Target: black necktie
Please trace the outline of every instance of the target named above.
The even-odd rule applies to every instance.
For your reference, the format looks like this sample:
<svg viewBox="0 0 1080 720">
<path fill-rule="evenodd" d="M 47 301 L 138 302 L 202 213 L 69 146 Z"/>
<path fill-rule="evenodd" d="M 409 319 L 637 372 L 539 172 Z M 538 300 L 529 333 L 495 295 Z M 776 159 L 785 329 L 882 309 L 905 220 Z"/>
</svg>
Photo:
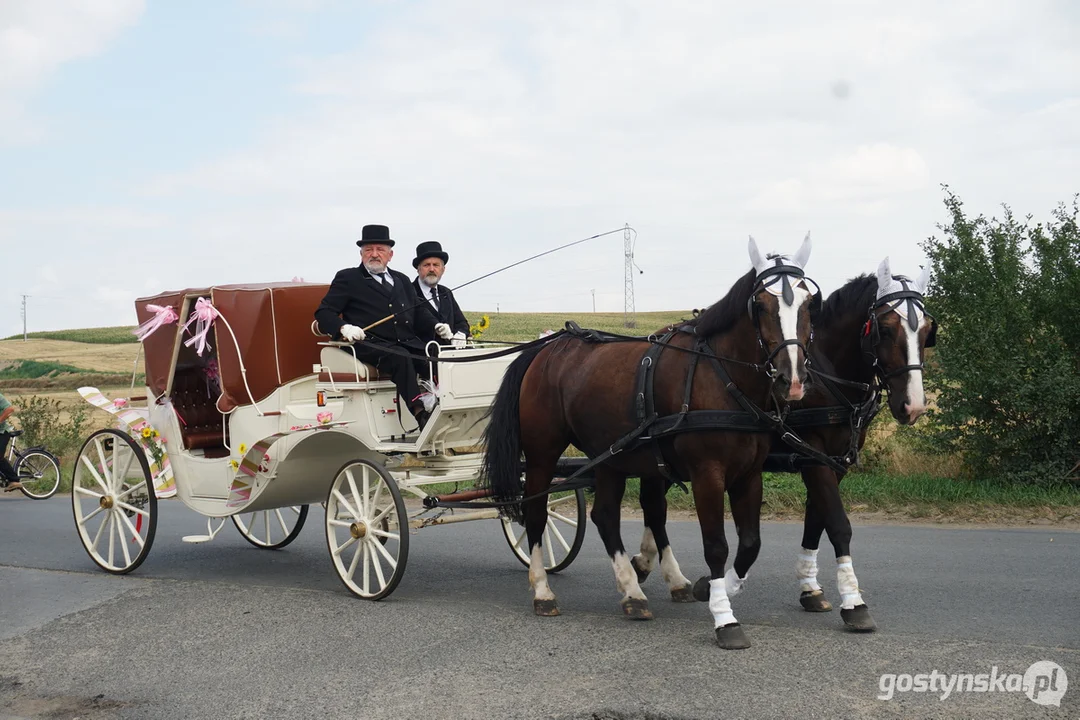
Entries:
<svg viewBox="0 0 1080 720">
<path fill-rule="evenodd" d="M 377 272 L 373 274 L 375 274 L 384 285 L 391 286 L 386 272 Z"/>
<path fill-rule="evenodd" d="M 431 288 L 431 296 L 435 309 L 438 310 L 440 309 L 439 297 L 437 287 L 439 286 L 435 286 Z"/>
</svg>

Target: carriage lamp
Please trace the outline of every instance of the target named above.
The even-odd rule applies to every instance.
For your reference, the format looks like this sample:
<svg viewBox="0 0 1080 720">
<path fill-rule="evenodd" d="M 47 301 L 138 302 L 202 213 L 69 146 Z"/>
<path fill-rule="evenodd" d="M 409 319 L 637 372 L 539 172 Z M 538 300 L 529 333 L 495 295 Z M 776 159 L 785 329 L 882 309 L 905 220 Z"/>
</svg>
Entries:
<svg viewBox="0 0 1080 720">
<path fill-rule="evenodd" d="M 319 390 L 316 395 L 317 403 L 318 407 L 324 407 L 326 404 L 326 400 L 325 391 Z"/>
</svg>

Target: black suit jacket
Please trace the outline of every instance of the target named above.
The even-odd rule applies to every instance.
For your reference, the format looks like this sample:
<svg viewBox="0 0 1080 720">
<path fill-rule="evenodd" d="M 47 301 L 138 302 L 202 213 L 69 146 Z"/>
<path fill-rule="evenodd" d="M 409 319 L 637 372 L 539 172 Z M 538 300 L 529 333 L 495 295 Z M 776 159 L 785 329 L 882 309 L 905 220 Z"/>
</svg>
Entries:
<svg viewBox="0 0 1080 720">
<path fill-rule="evenodd" d="M 469 324 L 454 297 L 451 290 L 441 285 L 436 285 L 439 301 L 439 310 L 434 309 L 421 289 L 419 278 L 415 278 L 412 283 L 418 299 L 422 301 L 422 308 L 437 322 L 445 323 L 449 325 L 454 333 L 462 332 L 467 338 L 470 334 Z M 434 338 L 421 335 L 421 339 L 426 342 Z"/>
<path fill-rule="evenodd" d="M 396 314 L 394 318 L 366 331 L 368 341 L 418 345 L 418 336 L 432 335 L 435 321 L 432 313 L 427 312 L 418 304 L 415 290 L 407 276 L 394 270 L 387 270 L 394 280 L 392 288 L 372 277 L 362 265 L 357 267 L 343 269 L 336 274 L 328 291 L 314 315 L 321 331 L 339 339 L 341 326 L 348 324 L 363 328 L 391 314 Z"/>
</svg>

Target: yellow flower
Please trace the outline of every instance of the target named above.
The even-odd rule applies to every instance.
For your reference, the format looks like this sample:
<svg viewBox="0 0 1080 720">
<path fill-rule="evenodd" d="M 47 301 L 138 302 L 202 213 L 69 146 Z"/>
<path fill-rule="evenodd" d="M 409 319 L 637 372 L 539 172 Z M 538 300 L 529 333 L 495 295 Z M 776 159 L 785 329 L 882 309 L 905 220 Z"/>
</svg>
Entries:
<svg viewBox="0 0 1080 720">
<path fill-rule="evenodd" d="M 490 320 L 489 316 L 485 314 L 481 318 L 476 327 L 481 333 L 490 327 Z"/>
<path fill-rule="evenodd" d="M 248 448 L 247 448 L 246 444 L 241 443 L 239 446 L 238 451 L 241 455 L 245 455 L 247 451 Z"/>
<path fill-rule="evenodd" d="M 156 439 L 157 438 L 159 437 L 159 432 L 155 429 L 151 431 L 151 433 L 152 437 Z"/>
<path fill-rule="evenodd" d="M 239 464 L 236 460 L 230 460 L 230 466 L 231 466 L 234 471 L 238 468 Z"/>
<path fill-rule="evenodd" d="M 152 435 L 152 430 L 148 427 L 144 427 L 141 432 L 142 438 L 149 439 Z"/>
</svg>

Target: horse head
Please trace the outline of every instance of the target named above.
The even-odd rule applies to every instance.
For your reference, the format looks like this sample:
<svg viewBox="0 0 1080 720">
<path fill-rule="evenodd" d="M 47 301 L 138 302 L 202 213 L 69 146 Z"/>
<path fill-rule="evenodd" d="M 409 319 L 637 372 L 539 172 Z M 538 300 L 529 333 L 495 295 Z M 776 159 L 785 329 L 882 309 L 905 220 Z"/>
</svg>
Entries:
<svg viewBox="0 0 1080 720">
<path fill-rule="evenodd" d="M 925 310 L 923 297 L 929 281 L 929 266 L 925 267 L 915 281 L 905 276 L 892 274 L 889 259 L 885 258 L 877 269 L 878 286 L 877 295 L 863 330 L 863 352 L 875 366 L 878 376 L 888 390 L 888 402 L 891 413 L 899 423 L 913 425 L 926 409 L 926 400 L 923 385 L 923 357 L 925 348 L 935 346 L 937 323 Z"/>
<path fill-rule="evenodd" d="M 801 246 L 794 256 L 772 253 L 762 256 L 752 236 L 749 241 L 749 254 L 757 276 L 748 303 L 748 310 L 757 331 L 758 341 L 766 357 L 766 366 L 776 382 L 776 389 L 789 401 L 802 400 L 807 379 L 806 362 L 807 348 L 812 338 L 812 319 L 821 303 L 821 295 L 816 285 L 803 274 L 811 249 L 810 237 L 808 233 Z"/>
</svg>

